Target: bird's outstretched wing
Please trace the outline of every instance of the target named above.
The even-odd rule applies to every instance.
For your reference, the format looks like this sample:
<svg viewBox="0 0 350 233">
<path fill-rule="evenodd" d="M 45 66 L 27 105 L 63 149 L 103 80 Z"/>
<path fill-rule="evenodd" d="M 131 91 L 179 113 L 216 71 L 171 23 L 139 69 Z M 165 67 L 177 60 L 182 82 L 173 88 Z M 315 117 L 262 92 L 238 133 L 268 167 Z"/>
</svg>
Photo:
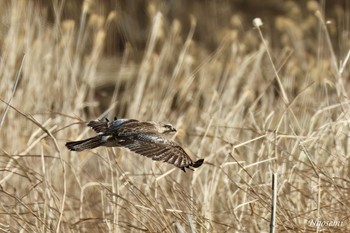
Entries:
<svg viewBox="0 0 350 233">
<path fill-rule="evenodd" d="M 95 132 L 99 134 L 100 133 L 104 133 L 108 128 L 108 121 L 105 121 L 100 120 L 96 121 L 90 121 L 88 124 L 88 126 L 92 128 Z"/>
<path fill-rule="evenodd" d="M 108 134 L 112 134 L 118 130 L 120 128 L 131 122 L 138 122 L 137 120 L 133 119 L 115 119 L 115 120 L 111 122 L 106 118 L 105 120 L 90 121 L 88 124 L 88 126 L 92 128 L 96 133 L 101 134 L 101 133 Z"/>
<path fill-rule="evenodd" d="M 174 142 L 168 139 L 157 134 L 138 134 L 133 137 L 127 137 L 119 142 L 120 145 L 127 148 L 136 153 L 147 157 L 152 159 L 158 161 L 166 162 L 174 165 L 185 171 L 185 168 L 189 168 L 194 167 L 194 168 L 198 167 L 202 165 L 203 161 L 202 159 L 195 162 L 194 163 L 191 159 L 183 149 L 178 145 Z"/>
</svg>

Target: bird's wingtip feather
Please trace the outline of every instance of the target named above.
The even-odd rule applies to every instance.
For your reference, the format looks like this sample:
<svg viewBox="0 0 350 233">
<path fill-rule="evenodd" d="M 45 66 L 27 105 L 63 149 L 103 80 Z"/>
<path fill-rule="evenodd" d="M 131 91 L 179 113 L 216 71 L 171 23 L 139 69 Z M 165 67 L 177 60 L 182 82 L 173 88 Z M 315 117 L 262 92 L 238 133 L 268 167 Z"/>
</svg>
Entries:
<svg viewBox="0 0 350 233">
<path fill-rule="evenodd" d="M 203 164 L 204 160 L 205 159 L 201 159 L 197 160 L 197 161 L 193 163 L 192 167 L 197 168 L 201 166 Z"/>
</svg>

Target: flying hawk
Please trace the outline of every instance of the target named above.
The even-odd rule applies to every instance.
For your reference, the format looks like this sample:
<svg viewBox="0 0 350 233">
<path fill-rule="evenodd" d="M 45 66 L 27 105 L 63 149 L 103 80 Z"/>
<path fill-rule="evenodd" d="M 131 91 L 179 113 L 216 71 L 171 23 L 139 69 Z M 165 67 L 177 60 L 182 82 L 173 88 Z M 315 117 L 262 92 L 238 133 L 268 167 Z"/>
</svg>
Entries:
<svg viewBox="0 0 350 233">
<path fill-rule="evenodd" d="M 167 137 L 165 136 L 176 132 L 176 130 L 171 124 L 161 124 L 151 121 L 143 122 L 133 119 L 116 119 L 110 123 L 106 118 L 106 121 L 90 121 L 88 124 L 98 135 L 94 137 L 79 141 L 73 141 L 65 143 L 67 148 L 73 151 L 81 151 L 94 148 L 101 146 L 112 147 L 124 147 L 138 154 L 145 156 L 154 160 L 166 162 L 174 165 L 185 171 L 185 168 L 191 169 L 191 167 L 196 168 L 202 165 L 204 160 L 202 159 L 193 162 L 186 152 L 175 142 Z"/>
</svg>

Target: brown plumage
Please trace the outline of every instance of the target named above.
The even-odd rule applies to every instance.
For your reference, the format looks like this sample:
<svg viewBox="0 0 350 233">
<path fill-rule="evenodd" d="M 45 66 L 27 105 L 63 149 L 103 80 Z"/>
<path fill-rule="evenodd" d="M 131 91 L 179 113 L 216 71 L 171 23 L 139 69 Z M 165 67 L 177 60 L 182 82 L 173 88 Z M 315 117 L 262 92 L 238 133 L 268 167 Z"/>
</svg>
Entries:
<svg viewBox="0 0 350 233">
<path fill-rule="evenodd" d="M 202 165 L 204 160 L 202 159 L 193 162 L 186 152 L 174 141 L 166 137 L 166 135 L 176 132 L 176 129 L 169 124 L 161 124 L 154 122 L 142 122 L 132 119 L 117 119 L 112 122 L 106 121 L 90 121 L 88 124 L 98 135 L 94 137 L 79 141 L 66 142 L 66 147 L 73 151 L 80 151 L 95 148 L 100 146 L 115 147 L 124 147 L 138 154 L 145 156 L 154 160 L 166 162 L 174 165 L 185 171 L 185 168 L 191 169 L 191 167 L 196 168 Z"/>
</svg>

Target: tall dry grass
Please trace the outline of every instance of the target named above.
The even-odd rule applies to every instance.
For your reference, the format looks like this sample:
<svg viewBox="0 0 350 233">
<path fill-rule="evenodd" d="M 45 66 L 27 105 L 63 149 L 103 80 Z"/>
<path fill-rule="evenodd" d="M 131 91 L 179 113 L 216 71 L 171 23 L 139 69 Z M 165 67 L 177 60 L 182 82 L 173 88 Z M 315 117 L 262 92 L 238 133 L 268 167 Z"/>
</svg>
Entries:
<svg viewBox="0 0 350 233">
<path fill-rule="evenodd" d="M 147 6 L 148 24 L 147 44 L 143 52 L 135 51 L 127 42 L 120 57 L 105 58 L 104 51 L 108 28 L 119 20 L 123 12 L 110 10 L 106 16 L 94 13 L 89 1 L 85 1 L 78 20 L 61 19 L 62 8 L 59 1 L 51 1 L 55 13 L 52 17 L 45 7 L 29 1 L 3 2 L 2 12 L 8 26 L 2 36 L 0 72 L 0 132 L 0 231 L 10 232 L 267 232 L 270 228 L 271 206 L 271 173 L 277 173 L 276 231 L 301 232 L 309 231 L 346 232 L 350 230 L 349 213 L 349 155 L 350 143 L 348 90 L 349 86 L 349 26 L 326 25 L 321 6 L 312 1 L 303 23 L 293 10 L 289 15 L 277 18 L 274 25 L 282 39 L 277 47 L 268 43 L 270 38 L 264 34 L 264 28 L 243 30 L 237 24 L 237 18 L 233 17 L 231 27 L 221 28 L 214 32 L 220 43 L 212 53 L 193 37 L 200 18 L 191 17 L 189 25 L 183 25 L 177 20 L 170 20 L 158 11 L 156 2 L 150 1 Z M 113 116 L 170 122 L 179 130 L 175 139 L 190 151 L 192 158 L 205 158 L 205 164 L 193 172 L 184 173 L 170 165 L 154 162 L 125 150 L 100 148 L 80 153 L 70 152 L 64 147 L 65 141 L 84 138 L 93 134 L 84 124 L 90 119 Z M 314 220 L 327 221 L 341 221 L 342 226 L 325 226 L 317 228 L 309 223 Z M 336 45 L 343 49 L 339 53 L 332 41 L 332 32 L 337 31 L 342 39 Z M 349 8 L 338 12 L 339 19 L 349 19 Z"/>
</svg>

